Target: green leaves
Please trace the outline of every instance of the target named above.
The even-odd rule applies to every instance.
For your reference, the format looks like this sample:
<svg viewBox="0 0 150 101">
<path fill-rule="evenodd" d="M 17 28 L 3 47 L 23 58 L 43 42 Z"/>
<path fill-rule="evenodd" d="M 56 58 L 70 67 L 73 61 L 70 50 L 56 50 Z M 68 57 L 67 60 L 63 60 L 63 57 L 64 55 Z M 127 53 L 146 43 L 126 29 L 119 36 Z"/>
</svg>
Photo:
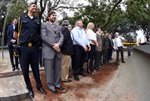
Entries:
<svg viewBox="0 0 150 101">
<path fill-rule="evenodd" d="M 79 10 L 80 13 L 74 13 L 76 14 L 74 18 L 75 18 L 76 20 L 77 16 L 82 18 L 82 19 L 85 23 L 86 26 L 89 21 L 93 22 L 96 26 L 97 27 L 102 27 L 104 31 L 105 30 L 111 32 L 120 31 L 118 32 L 125 33 L 130 31 L 134 31 L 140 28 L 140 27 L 146 31 L 148 31 L 150 28 L 149 24 L 150 22 L 150 18 L 149 20 L 150 14 L 150 1 L 148 0 L 127 0 L 123 2 L 122 0 L 106 0 L 108 1 L 104 0 L 98 1 L 100 0 L 88 0 L 90 4 Z M 125 6 L 124 10 L 123 11 L 123 7 Z M 119 5 L 122 4 L 123 6 Z"/>
<path fill-rule="evenodd" d="M 141 1 L 137 0 L 132 1 L 134 0 L 128 0 L 127 5 L 127 7 L 128 17 L 132 17 L 130 18 L 132 22 L 136 22 L 140 27 L 146 31 L 148 31 L 148 29 L 150 21 L 149 16 L 150 18 L 150 1 L 148 0 L 139 0 Z"/>
<path fill-rule="evenodd" d="M 20 1 L 22 2 L 16 2 L 13 4 L 12 5 L 10 8 L 10 10 L 8 12 L 7 20 L 7 24 L 10 24 L 13 19 L 16 18 L 17 18 L 24 13 L 25 13 L 26 10 L 27 12 L 27 6 L 26 2 Z"/>
</svg>

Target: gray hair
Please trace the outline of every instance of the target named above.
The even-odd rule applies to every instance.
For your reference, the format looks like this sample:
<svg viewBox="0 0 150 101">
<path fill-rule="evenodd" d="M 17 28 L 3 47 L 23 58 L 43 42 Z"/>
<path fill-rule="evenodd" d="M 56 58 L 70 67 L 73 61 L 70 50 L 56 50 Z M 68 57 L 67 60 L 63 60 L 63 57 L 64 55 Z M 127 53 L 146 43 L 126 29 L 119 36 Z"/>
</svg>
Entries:
<svg viewBox="0 0 150 101">
<path fill-rule="evenodd" d="M 76 21 L 75 25 L 76 27 L 79 22 L 79 21 L 83 21 L 81 20 L 76 20 Z"/>
<path fill-rule="evenodd" d="M 117 33 L 116 31 L 115 35 L 119 35 L 118 31 Z"/>
</svg>

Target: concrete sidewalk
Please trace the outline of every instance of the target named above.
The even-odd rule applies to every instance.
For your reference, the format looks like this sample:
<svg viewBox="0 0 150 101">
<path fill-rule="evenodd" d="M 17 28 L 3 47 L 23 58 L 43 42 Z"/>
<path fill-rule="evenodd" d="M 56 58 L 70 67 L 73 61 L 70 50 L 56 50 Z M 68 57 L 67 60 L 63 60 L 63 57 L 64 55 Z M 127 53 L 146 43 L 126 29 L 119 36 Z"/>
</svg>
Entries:
<svg viewBox="0 0 150 101">
<path fill-rule="evenodd" d="M 0 49 L 0 82 L 1 80 L 0 85 L 0 101 L 31 101 L 31 100 L 28 95 L 28 91 L 27 91 L 26 87 L 22 74 L 21 70 L 17 71 L 19 70 L 12 71 L 12 67 L 10 62 L 8 50 L 6 49 L 5 48 L 3 52 L 4 60 L 2 57 L 2 52 Z M 43 68 L 40 68 L 40 70 L 43 70 Z"/>
<path fill-rule="evenodd" d="M 27 101 L 33 100 L 36 101 L 89 101 L 149 101 L 150 97 L 150 91 L 149 93 L 150 86 L 148 86 L 150 81 L 148 81 L 150 77 L 149 75 L 146 77 L 145 72 L 145 71 L 149 72 L 149 70 L 143 70 L 144 71 L 141 71 L 140 67 L 145 65 L 142 65 L 142 64 L 138 66 L 134 64 L 136 64 L 142 60 L 138 59 L 138 55 L 133 53 L 133 56 L 129 57 L 128 59 L 126 51 L 125 53 L 125 59 L 126 63 L 124 64 L 120 64 L 119 66 L 115 63 L 115 59 L 108 63 L 103 65 L 101 69 L 96 71 L 96 73 L 92 75 L 87 75 L 89 76 L 85 77 L 80 76 L 80 81 L 76 81 L 72 78 L 71 77 L 72 82 L 70 83 L 62 83 L 61 81 L 61 85 L 66 89 L 65 93 L 58 91 L 58 94 L 55 94 L 50 91 L 47 86 L 45 77 L 45 73 L 42 68 L 40 72 L 43 85 L 43 87 L 47 92 L 46 96 L 42 94 L 36 90 L 36 85 L 32 73 L 30 73 L 30 76 L 33 87 L 33 91 L 35 92 L 35 97 L 34 99 L 30 99 L 27 93 L 26 87 L 22 76 L 20 71 L 18 71 L 12 72 L 9 60 L 8 56 L 7 58 L 6 56 L 4 60 L 0 60 L 0 97 L 1 101 L 21 101 L 24 99 Z M 115 58 L 115 53 L 114 51 L 113 58 Z M 143 75 L 139 75 L 139 73 L 141 74 Z M 147 77 L 143 79 L 142 80 L 142 78 Z"/>
</svg>

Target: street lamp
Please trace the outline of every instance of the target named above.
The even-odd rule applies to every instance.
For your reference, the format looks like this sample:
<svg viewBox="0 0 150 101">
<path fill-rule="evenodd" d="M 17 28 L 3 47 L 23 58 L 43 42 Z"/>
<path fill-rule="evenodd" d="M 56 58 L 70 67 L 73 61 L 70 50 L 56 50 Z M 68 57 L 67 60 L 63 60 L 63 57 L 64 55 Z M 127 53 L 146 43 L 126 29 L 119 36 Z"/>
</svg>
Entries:
<svg viewBox="0 0 150 101">
<path fill-rule="evenodd" d="M 4 16 L 4 15 L 2 15 L 1 17 L 3 20 Z"/>
<path fill-rule="evenodd" d="M 67 19 L 67 13 L 65 12 L 62 13 L 63 17 L 63 20 Z"/>
<path fill-rule="evenodd" d="M 2 10 L 0 10 L 0 20 L 2 20 L 5 16 L 5 12 Z"/>
</svg>

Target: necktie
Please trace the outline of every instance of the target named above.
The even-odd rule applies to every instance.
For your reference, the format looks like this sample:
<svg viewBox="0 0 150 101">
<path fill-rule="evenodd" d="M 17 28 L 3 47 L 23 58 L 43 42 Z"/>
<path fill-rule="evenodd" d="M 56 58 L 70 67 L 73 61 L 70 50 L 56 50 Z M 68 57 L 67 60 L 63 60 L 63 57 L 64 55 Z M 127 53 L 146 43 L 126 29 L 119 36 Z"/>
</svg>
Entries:
<svg viewBox="0 0 150 101">
<path fill-rule="evenodd" d="M 54 23 L 52 23 L 52 27 L 54 31 L 55 34 L 57 34 L 56 30 L 54 26 Z"/>
<path fill-rule="evenodd" d="M 52 23 L 52 28 L 54 28 L 54 23 Z"/>
<path fill-rule="evenodd" d="M 13 30 L 15 30 L 15 25 L 13 23 Z"/>
</svg>

